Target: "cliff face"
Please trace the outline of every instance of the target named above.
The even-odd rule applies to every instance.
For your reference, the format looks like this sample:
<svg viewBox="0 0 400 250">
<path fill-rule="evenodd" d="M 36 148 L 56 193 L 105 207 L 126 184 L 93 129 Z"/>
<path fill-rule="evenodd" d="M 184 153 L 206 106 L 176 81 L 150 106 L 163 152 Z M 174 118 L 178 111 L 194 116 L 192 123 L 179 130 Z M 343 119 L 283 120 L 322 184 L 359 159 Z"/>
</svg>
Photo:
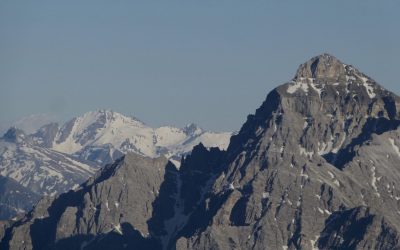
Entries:
<svg viewBox="0 0 400 250">
<path fill-rule="evenodd" d="M 179 170 L 164 158 L 152 159 L 130 154 L 107 167 L 77 190 L 61 195 L 52 201 L 42 200 L 29 215 L 7 227 L 1 245 L 2 249 L 180 249 L 352 249 L 357 248 L 390 249 L 399 248 L 400 216 L 400 170 L 398 163 L 400 159 L 399 98 L 353 67 L 342 63 L 331 55 L 323 54 L 301 65 L 292 81 L 274 89 L 254 115 L 250 115 L 238 134 L 232 137 L 227 152 L 216 149 L 207 150 L 203 145 L 196 146 L 192 153 L 184 159 Z"/>
</svg>

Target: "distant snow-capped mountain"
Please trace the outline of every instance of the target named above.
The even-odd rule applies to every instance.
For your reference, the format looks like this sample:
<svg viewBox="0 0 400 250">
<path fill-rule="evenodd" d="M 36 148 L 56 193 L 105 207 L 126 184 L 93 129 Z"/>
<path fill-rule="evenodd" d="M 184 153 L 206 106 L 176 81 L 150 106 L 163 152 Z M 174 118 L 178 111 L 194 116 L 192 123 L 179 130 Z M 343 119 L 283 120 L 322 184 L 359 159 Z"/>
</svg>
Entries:
<svg viewBox="0 0 400 250">
<path fill-rule="evenodd" d="M 152 128 L 136 118 L 123 115 L 119 113 L 108 110 L 99 110 L 86 113 L 81 116 L 72 119 L 60 127 L 56 124 L 48 124 L 37 131 L 32 137 L 33 140 L 36 144 L 47 147 L 59 152 L 73 155 L 81 159 L 95 162 L 102 165 L 113 162 L 117 158 L 128 152 L 134 152 L 145 156 L 154 157 L 163 155 L 177 162 L 181 156 L 191 151 L 193 147 L 201 142 L 207 147 L 218 147 L 221 149 L 226 149 L 228 145 L 231 133 L 227 132 L 221 133 L 216 133 L 203 130 L 194 124 L 190 124 L 183 129 L 170 126 L 164 126 L 156 128 Z"/>
</svg>

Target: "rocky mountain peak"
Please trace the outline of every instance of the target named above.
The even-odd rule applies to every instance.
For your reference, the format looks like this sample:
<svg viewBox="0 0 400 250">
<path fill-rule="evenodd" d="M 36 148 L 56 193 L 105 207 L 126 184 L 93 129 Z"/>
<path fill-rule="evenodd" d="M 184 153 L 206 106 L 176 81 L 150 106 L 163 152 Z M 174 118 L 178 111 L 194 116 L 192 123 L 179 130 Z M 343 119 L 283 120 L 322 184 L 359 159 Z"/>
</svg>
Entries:
<svg viewBox="0 0 400 250">
<path fill-rule="evenodd" d="M 103 126 L 108 123 L 112 123 L 118 121 L 118 120 L 124 123 L 125 122 L 137 122 L 141 124 L 144 123 L 135 117 L 131 116 L 127 116 L 109 109 L 100 109 L 98 110 L 92 111 L 85 113 L 81 116 L 74 118 L 83 121 L 84 123 L 97 122 L 103 124 Z"/>
<path fill-rule="evenodd" d="M 379 102 L 390 103 L 398 103 L 398 97 L 384 88 L 373 79 L 351 65 L 343 63 L 332 55 L 327 54 L 323 54 L 315 57 L 300 65 L 295 76 L 292 81 L 277 88 L 279 93 L 284 95 L 289 94 L 289 97 L 312 98 L 318 97 L 322 103 L 336 101 L 342 107 L 351 103 L 364 106 L 372 105 L 379 106 Z"/>
<path fill-rule="evenodd" d="M 345 75 L 345 65 L 339 60 L 335 57 L 329 54 L 325 53 L 312 58 L 306 62 L 300 65 L 295 75 L 295 79 L 308 78 L 322 79 L 324 78 L 335 79 L 339 79 Z"/>
</svg>

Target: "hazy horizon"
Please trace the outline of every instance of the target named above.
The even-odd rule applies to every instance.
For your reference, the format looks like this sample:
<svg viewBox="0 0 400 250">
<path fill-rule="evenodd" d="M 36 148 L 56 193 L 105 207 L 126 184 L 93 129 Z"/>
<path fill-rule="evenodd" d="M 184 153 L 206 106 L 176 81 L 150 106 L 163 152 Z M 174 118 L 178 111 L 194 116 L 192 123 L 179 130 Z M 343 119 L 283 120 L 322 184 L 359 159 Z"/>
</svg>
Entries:
<svg viewBox="0 0 400 250">
<path fill-rule="evenodd" d="M 202 1 L 134 2 L 74 1 L 62 2 L 42 1 L 28 2 L 2 1 L 0 5 L 0 31 L 3 35 L 0 45 L 0 126 L 32 114 L 47 114 L 63 121 L 90 111 L 108 109 L 127 115 L 132 115 L 152 126 L 171 125 L 182 127 L 191 122 L 195 123 L 208 130 L 219 131 L 229 131 L 238 130 L 249 114 L 259 107 L 271 89 L 292 79 L 298 66 L 312 57 L 325 52 L 332 54 L 345 63 L 352 64 L 389 90 L 399 95 L 400 87 L 398 80 L 400 49 L 400 35 L 398 31 L 400 1 L 373 2 L 338 1 L 332 2 L 311 1 L 303 2 L 282 2 Z"/>
</svg>

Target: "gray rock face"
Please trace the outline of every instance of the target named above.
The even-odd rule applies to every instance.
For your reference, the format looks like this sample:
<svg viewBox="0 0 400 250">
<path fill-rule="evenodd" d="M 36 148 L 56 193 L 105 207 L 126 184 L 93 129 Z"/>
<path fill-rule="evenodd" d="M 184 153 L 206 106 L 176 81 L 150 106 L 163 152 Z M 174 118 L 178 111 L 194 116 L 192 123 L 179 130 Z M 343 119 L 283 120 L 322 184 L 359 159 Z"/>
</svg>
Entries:
<svg viewBox="0 0 400 250">
<path fill-rule="evenodd" d="M 130 154 L 104 169 L 79 189 L 60 196 L 54 200 L 42 200 L 30 214 L 6 227 L 0 249 L 238 249 L 399 249 L 400 215 L 400 169 L 398 163 L 400 159 L 400 98 L 351 66 L 342 63 L 331 55 L 323 54 L 301 65 L 294 80 L 274 89 L 254 115 L 250 115 L 238 134 L 232 137 L 227 152 L 216 149 L 207 150 L 203 145 L 196 146 L 190 155 L 185 157 L 179 170 L 162 158 L 152 159 Z"/>
</svg>

